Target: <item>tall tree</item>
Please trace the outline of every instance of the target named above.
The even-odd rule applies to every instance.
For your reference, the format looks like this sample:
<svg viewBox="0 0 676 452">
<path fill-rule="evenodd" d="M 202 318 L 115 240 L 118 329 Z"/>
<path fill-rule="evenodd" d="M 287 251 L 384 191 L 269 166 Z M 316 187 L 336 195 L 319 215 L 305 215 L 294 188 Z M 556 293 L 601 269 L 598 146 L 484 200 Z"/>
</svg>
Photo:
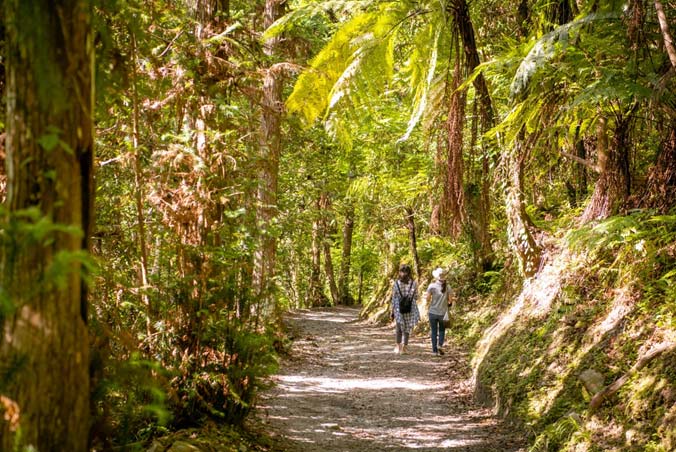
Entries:
<svg viewBox="0 0 676 452">
<path fill-rule="evenodd" d="M 342 250 L 340 271 L 338 284 L 339 288 L 340 298 L 342 304 L 349 305 L 353 303 L 354 299 L 350 293 L 349 287 L 353 237 L 354 227 L 354 215 L 355 213 L 353 205 L 349 205 L 346 210 L 343 228 L 343 233 Z"/>
<path fill-rule="evenodd" d="M 92 227 L 93 185 L 93 39 L 91 31 L 91 5 L 87 0 L 35 1 L 8 0 L 4 3 L 5 11 L 7 62 L 7 135 L 6 139 L 8 183 L 7 206 L 11 223 L 24 219 L 8 236 L 2 259 L 3 287 L 14 308 L 3 320 L 0 341 L 0 393 L 14 404 L 18 414 L 15 422 L 0 421 L 0 450 L 65 450 L 77 452 L 87 450 L 89 423 L 89 357 L 87 319 L 87 290 L 83 281 L 83 254 L 89 247 L 89 238 Z M 46 222 L 52 225 L 45 237 L 37 226 Z M 25 209 L 33 209 L 37 216 L 28 216 Z"/>
<path fill-rule="evenodd" d="M 276 251 L 276 238 L 271 230 L 276 212 L 280 155 L 281 149 L 281 122 L 283 105 L 282 92 L 282 71 L 279 65 L 273 64 L 263 71 L 263 80 L 261 106 L 259 145 L 259 164 L 260 170 L 258 175 L 257 214 L 259 225 L 262 231 L 259 247 L 255 254 L 254 277 L 254 286 L 258 296 L 265 300 L 268 299 L 270 284 L 274 275 Z M 263 17 L 263 25 L 267 29 L 283 15 L 285 0 L 266 0 Z M 281 39 L 278 35 L 266 39 L 264 46 L 264 53 L 272 59 L 279 50 Z"/>
</svg>

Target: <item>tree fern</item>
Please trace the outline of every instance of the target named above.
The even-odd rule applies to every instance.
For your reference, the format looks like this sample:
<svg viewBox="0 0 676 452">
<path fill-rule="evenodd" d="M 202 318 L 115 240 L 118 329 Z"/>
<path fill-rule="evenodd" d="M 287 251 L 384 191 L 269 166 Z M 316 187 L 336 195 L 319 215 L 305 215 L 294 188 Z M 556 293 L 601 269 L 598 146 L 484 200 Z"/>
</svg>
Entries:
<svg viewBox="0 0 676 452">
<path fill-rule="evenodd" d="M 407 140 L 425 112 L 427 104 L 429 91 L 432 86 L 437 64 L 438 52 L 438 44 L 441 31 L 441 27 L 436 27 L 434 23 L 430 23 L 420 32 L 416 34 L 415 39 L 416 43 L 407 64 L 407 68 L 410 72 L 410 83 L 413 93 L 413 103 L 412 114 L 406 132 L 400 141 Z M 425 45 L 430 43 L 431 41 L 432 45 Z"/>
<path fill-rule="evenodd" d="M 326 119 L 328 111 L 336 108 L 349 96 L 349 102 L 358 103 L 359 98 L 368 98 L 381 95 L 386 81 L 390 79 L 393 71 L 393 52 L 396 29 L 407 10 L 398 3 L 391 2 L 382 5 L 375 10 L 361 13 L 352 18 L 338 30 L 330 41 L 310 63 L 310 67 L 300 75 L 287 102 L 288 111 L 301 113 L 309 124 L 323 115 Z"/>
</svg>

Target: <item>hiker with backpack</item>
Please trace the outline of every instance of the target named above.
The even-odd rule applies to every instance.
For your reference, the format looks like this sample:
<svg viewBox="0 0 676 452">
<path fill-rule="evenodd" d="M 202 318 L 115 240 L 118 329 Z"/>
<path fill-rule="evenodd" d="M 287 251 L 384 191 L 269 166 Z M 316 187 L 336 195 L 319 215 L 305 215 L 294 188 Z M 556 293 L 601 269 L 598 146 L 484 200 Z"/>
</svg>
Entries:
<svg viewBox="0 0 676 452">
<path fill-rule="evenodd" d="M 447 287 L 446 272 L 441 268 L 436 268 L 432 273 L 434 280 L 428 287 L 425 294 L 425 298 L 429 303 L 429 308 L 428 312 L 429 316 L 431 340 L 432 344 L 432 353 L 435 355 L 444 355 L 442 347 L 445 339 L 445 323 L 448 319 L 449 313 L 449 288 Z"/>
<path fill-rule="evenodd" d="M 411 267 L 407 264 L 402 264 L 399 269 L 398 279 L 394 282 L 393 287 L 391 319 L 396 320 L 396 345 L 394 350 L 396 354 L 401 354 L 405 353 L 411 331 L 420 318 L 419 311 L 416 303 L 417 297 L 417 283 L 412 277 Z"/>
</svg>

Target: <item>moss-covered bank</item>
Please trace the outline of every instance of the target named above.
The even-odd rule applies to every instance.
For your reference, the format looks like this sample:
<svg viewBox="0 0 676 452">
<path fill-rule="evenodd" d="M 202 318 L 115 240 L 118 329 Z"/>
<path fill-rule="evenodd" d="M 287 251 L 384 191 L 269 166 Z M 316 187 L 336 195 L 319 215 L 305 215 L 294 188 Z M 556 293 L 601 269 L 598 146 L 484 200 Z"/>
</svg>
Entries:
<svg viewBox="0 0 676 452">
<path fill-rule="evenodd" d="M 543 263 L 536 276 L 524 281 L 509 264 L 499 271 L 488 273 L 469 285 L 466 277 L 454 280 L 460 296 L 450 333 L 472 352 L 476 397 L 495 406 L 498 413 L 521 425 L 530 439 L 531 451 L 676 451 L 676 217 L 639 212 L 626 216 L 614 217 L 597 224 L 573 229 L 565 235 L 548 237 Z M 380 303 L 370 303 L 369 312 L 381 315 L 386 298 L 382 292 Z M 454 265 L 448 257 L 446 265 Z"/>
</svg>

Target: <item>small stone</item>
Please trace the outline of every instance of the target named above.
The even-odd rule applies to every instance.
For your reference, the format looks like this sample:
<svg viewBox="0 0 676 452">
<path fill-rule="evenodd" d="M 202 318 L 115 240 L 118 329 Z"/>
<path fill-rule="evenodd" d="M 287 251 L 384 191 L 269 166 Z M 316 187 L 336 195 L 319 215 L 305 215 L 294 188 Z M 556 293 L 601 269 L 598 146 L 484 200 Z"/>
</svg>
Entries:
<svg viewBox="0 0 676 452">
<path fill-rule="evenodd" d="M 580 374 L 578 378 L 583 384 L 586 389 L 592 396 L 596 394 L 602 390 L 605 386 L 605 379 L 603 375 L 597 371 L 592 369 L 587 369 Z"/>
<path fill-rule="evenodd" d="M 633 429 L 629 428 L 625 433 L 625 436 L 626 444 L 630 446 L 636 443 L 637 431 Z"/>
<path fill-rule="evenodd" d="M 155 440 L 151 445 L 147 452 L 160 452 L 164 451 L 164 447 L 159 441 Z"/>
<path fill-rule="evenodd" d="M 187 442 L 183 441 L 175 441 L 167 451 L 168 452 L 202 452 L 202 450 L 196 446 Z"/>
<path fill-rule="evenodd" d="M 576 412 L 572 411 L 566 415 L 568 417 L 574 421 L 579 426 L 581 426 L 583 424 L 583 420 L 581 416 Z"/>
</svg>

